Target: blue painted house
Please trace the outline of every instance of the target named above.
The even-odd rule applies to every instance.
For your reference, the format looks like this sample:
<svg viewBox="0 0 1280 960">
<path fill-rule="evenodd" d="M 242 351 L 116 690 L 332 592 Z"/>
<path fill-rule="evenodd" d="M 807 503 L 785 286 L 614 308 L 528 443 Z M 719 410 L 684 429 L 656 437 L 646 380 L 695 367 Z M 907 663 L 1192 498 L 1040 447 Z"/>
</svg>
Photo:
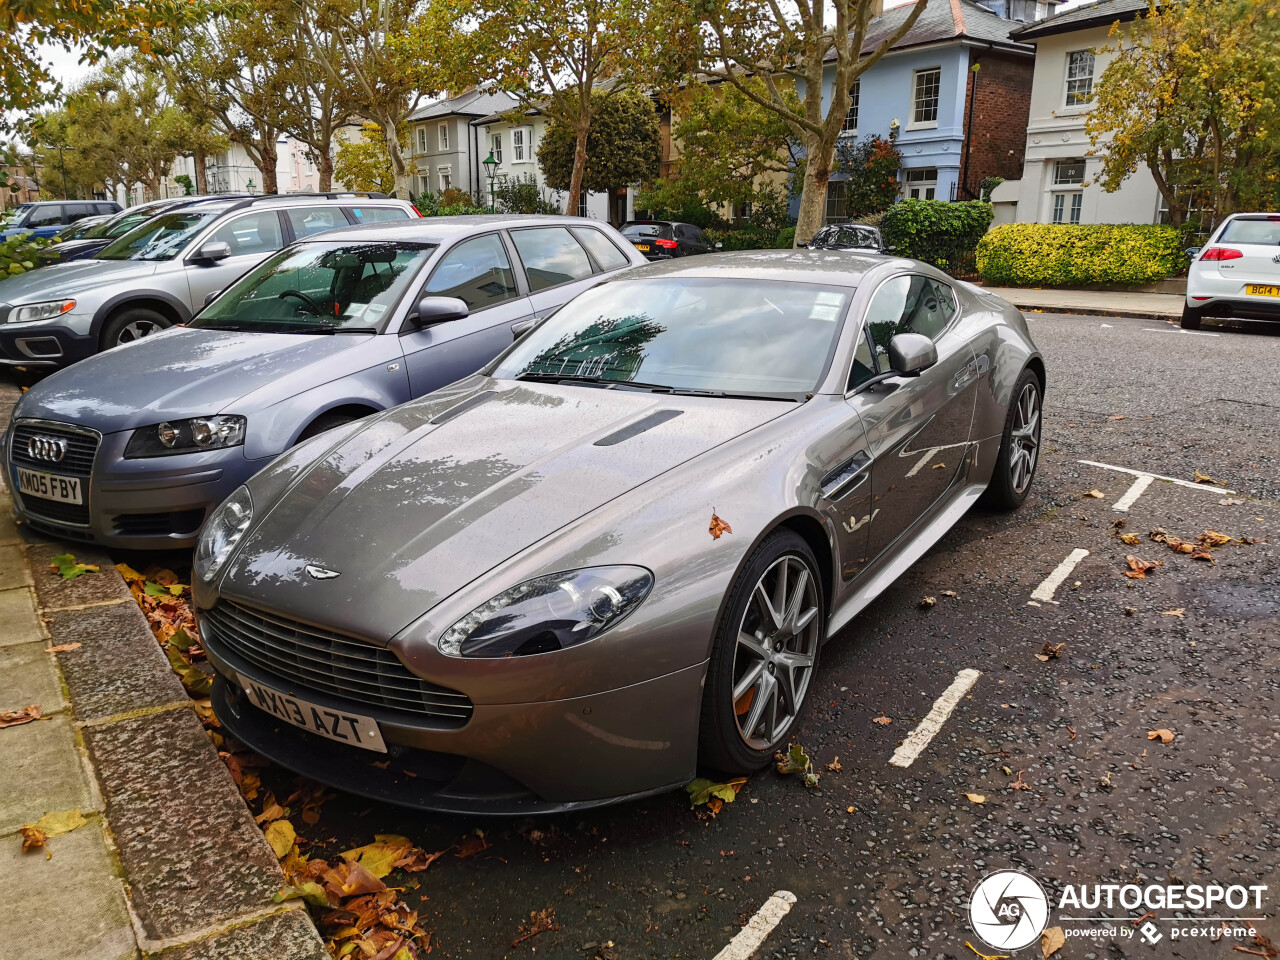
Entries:
<svg viewBox="0 0 1280 960">
<path fill-rule="evenodd" d="M 980 195 L 980 184 L 988 175 L 1016 179 L 1020 176 L 1029 112 L 1035 49 L 1031 45 L 1010 39 L 1010 34 L 1026 22 L 1047 16 L 1059 0 L 935 0 L 930 0 L 911 30 L 884 56 L 854 81 L 853 100 L 842 136 L 861 138 L 876 136 L 892 140 L 903 158 L 899 178 L 902 196 L 945 200 L 972 199 Z M 910 3 L 883 11 L 870 25 L 863 52 L 869 53 L 900 26 L 915 6 Z M 826 220 L 833 223 L 845 219 L 843 172 L 829 183 Z M 835 68 L 833 62 L 825 72 L 823 102 L 829 105 Z"/>
</svg>

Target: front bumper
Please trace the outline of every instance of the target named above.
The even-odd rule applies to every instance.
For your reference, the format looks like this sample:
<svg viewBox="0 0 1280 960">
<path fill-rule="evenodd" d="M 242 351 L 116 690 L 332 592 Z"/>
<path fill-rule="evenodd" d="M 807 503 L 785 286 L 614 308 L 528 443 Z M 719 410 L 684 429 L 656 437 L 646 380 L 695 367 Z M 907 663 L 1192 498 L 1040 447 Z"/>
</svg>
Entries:
<svg viewBox="0 0 1280 960">
<path fill-rule="evenodd" d="M 402 806 L 443 812 L 499 816 L 561 812 L 611 804 L 680 787 L 695 775 L 698 724 L 706 662 L 626 687 L 566 700 L 500 704 L 476 704 L 465 726 L 445 728 L 426 719 L 364 705 L 291 684 L 248 663 L 221 645 L 203 618 L 200 625 L 208 658 L 217 671 L 212 698 L 215 713 L 231 735 L 282 766 L 345 791 Z M 334 710 L 357 712 L 377 720 L 389 752 L 383 755 L 336 743 L 288 725 L 254 706 L 235 680 L 236 674 Z"/>
<path fill-rule="evenodd" d="M 132 430 L 102 436 L 89 477 L 82 478 L 87 492 L 86 509 L 76 516 L 43 500 L 19 493 L 11 446 L 15 429 L 38 421 L 16 420 L 4 437 L 3 452 L 6 473 L 13 495 L 15 518 L 48 535 L 127 549 L 175 549 L 193 546 L 208 513 L 271 459 L 247 460 L 242 446 L 186 455 L 126 460 L 122 455 Z M 23 463 L 27 469 L 39 469 L 58 475 L 57 464 L 38 467 Z"/>
<path fill-rule="evenodd" d="M 92 334 L 92 316 L 79 314 L 75 310 L 54 321 L 43 321 L 15 324 L 0 322 L 0 366 L 60 369 L 97 352 L 97 340 Z M 5 321 L 13 307 L 0 307 L 0 321 Z"/>
</svg>

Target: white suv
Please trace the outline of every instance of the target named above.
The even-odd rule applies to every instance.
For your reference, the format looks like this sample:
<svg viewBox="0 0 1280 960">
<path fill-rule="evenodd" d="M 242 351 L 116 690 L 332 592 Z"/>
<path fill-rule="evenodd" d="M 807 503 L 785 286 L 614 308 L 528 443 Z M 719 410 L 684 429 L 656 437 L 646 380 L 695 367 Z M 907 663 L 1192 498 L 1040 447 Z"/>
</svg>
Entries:
<svg viewBox="0 0 1280 960">
<path fill-rule="evenodd" d="M 1183 329 L 1198 329 L 1205 317 L 1242 317 L 1280 321 L 1280 214 L 1241 213 L 1229 216 L 1213 234 L 1205 247 L 1195 250 L 1188 274 L 1187 294 L 1181 321 Z"/>
</svg>

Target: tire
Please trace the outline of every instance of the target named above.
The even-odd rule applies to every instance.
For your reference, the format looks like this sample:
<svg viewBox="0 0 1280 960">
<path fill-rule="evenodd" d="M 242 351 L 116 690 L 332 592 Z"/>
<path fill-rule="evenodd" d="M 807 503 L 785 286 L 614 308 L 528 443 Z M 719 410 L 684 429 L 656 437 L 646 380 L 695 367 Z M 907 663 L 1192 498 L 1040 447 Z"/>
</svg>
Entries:
<svg viewBox="0 0 1280 960">
<path fill-rule="evenodd" d="M 704 689 L 699 736 L 699 762 L 730 776 L 748 775 L 769 763 L 802 719 L 825 635 L 826 613 L 818 565 L 808 544 L 792 530 L 780 529 L 768 535 L 757 547 L 735 580 L 716 631 Z M 785 570 L 781 621 L 769 615 L 769 606 L 777 604 L 779 579 Z M 735 685 L 741 691 L 735 701 Z M 743 643 L 744 636 L 755 642 Z"/>
<path fill-rule="evenodd" d="M 1190 330 L 1199 330 L 1204 316 L 1203 310 L 1184 304 L 1180 322 L 1180 328 Z"/>
<path fill-rule="evenodd" d="M 171 321 L 160 313 L 146 308 L 135 307 L 124 309 L 110 318 L 103 329 L 100 341 L 100 350 L 106 350 L 142 338 L 171 326 Z"/>
<path fill-rule="evenodd" d="M 1011 510 L 1020 507 L 1028 495 L 1038 465 L 1042 423 L 1043 388 L 1035 372 L 1028 368 L 1023 370 L 1012 392 L 1001 443 L 992 478 L 985 495 L 987 502 L 996 509 Z"/>
<path fill-rule="evenodd" d="M 355 421 L 358 417 L 349 414 L 337 413 L 327 413 L 318 417 L 307 426 L 298 437 L 295 445 L 306 441 L 320 434 Z"/>
</svg>

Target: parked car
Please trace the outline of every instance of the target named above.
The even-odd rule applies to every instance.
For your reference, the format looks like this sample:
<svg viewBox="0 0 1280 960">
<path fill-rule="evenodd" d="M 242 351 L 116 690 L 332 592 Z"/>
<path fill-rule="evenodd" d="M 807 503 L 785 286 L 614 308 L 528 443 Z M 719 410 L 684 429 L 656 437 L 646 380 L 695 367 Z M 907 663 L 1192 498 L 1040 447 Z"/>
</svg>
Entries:
<svg viewBox="0 0 1280 960">
<path fill-rule="evenodd" d="M 715 247 L 703 231 L 692 224 L 666 221 L 645 220 L 625 222 L 619 230 L 649 261 L 656 261 L 712 252 Z"/>
<path fill-rule="evenodd" d="M 83 236 L 99 225 L 111 219 L 112 215 L 103 214 L 84 218 L 59 230 L 53 237 L 54 246 Z M 41 248 L 40 254 L 52 248 Z"/>
<path fill-rule="evenodd" d="M 16 235 L 31 235 L 37 238 L 51 238 L 64 227 L 89 216 L 114 214 L 121 209 L 119 204 L 112 201 L 42 201 L 23 205 L 0 233 L 0 240 Z"/>
<path fill-rule="evenodd" d="M 1038 460 L 1045 367 L 1018 310 L 925 264 L 898 258 L 790 250 L 724 254 L 640 267 L 580 295 L 475 375 L 418 400 L 298 446 L 235 491 L 211 516 L 195 552 L 193 588 L 203 645 L 217 671 L 212 704 L 228 733 L 284 766 L 352 792 L 413 806 L 475 814 L 581 809 L 683 785 L 701 764 L 729 776 L 758 770 L 794 734 L 814 681 L 822 642 L 846 625 L 946 532 L 984 492 L 1000 507 L 1016 508 L 1029 493 Z"/>
<path fill-rule="evenodd" d="M 1181 319 L 1182 329 L 1198 330 L 1204 317 L 1236 317 L 1280 321 L 1280 213 L 1237 213 L 1226 218 L 1210 237 L 1205 247 L 1187 251 L 1193 258 L 1188 271 L 1187 291 Z"/>
<path fill-rule="evenodd" d="M 807 243 L 798 243 L 797 247 L 815 249 L 873 251 L 883 253 L 893 252 L 894 247 L 885 247 L 879 228 L 864 224 L 849 223 L 845 224 L 829 224 L 821 227 Z"/>
<path fill-rule="evenodd" d="M 56 237 L 57 242 L 37 252 L 35 258 L 38 266 L 89 258 L 132 229 L 163 212 L 201 202 L 218 202 L 249 195 L 231 194 L 196 197 L 167 198 L 140 204 L 121 211 L 80 236 L 73 238 Z"/>
<path fill-rule="evenodd" d="M 602 277 L 644 261 L 612 228 L 572 218 L 510 217 L 440 218 L 377 224 L 309 237 L 276 254 L 235 283 L 184 328 L 173 329 L 85 360 L 36 384 L 20 398 L 4 447 L 16 514 L 33 527 L 61 536 L 132 548 L 190 547 L 208 511 L 281 452 L 324 431 L 394 406 L 473 373 L 512 342 L 515 334 Z M 316 217 L 335 209 L 298 204 L 284 212 Z"/>
<path fill-rule="evenodd" d="M 59 263 L 0 281 L 0 364 L 30 368 L 56 368 L 191 319 L 209 298 L 288 243 L 322 231 L 377 220 L 404 220 L 419 215 L 407 201 L 333 193 L 226 199 L 185 205 L 144 221 L 87 260 Z"/>
</svg>

